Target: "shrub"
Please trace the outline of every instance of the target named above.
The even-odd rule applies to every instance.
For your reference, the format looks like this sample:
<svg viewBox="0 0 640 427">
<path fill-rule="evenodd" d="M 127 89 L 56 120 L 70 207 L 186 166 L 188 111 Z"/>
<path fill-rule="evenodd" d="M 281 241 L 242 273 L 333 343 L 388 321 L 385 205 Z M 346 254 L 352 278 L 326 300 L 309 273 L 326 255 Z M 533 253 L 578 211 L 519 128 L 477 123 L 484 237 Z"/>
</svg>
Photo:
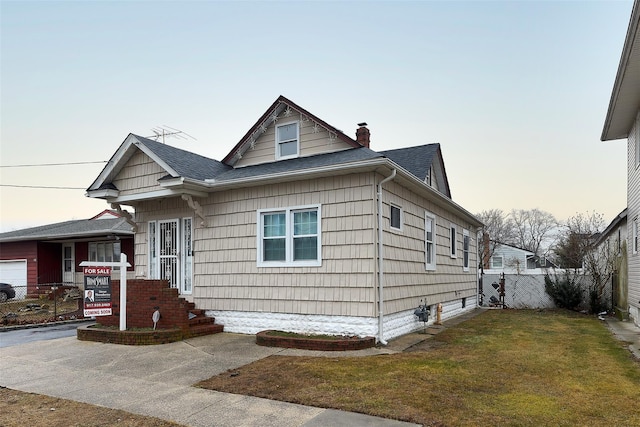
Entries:
<svg viewBox="0 0 640 427">
<path fill-rule="evenodd" d="M 553 280 L 549 275 L 545 275 L 545 290 L 547 293 L 558 307 L 574 310 L 581 304 L 582 300 L 583 292 L 577 279 L 567 274 L 559 278 L 557 276 Z"/>
<path fill-rule="evenodd" d="M 589 295 L 590 313 L 596 314 L 600 313 L 604 311 L 607 311 L 608 307 L 606 303 L 602 301 L 602 299 L 598 291 L 594 289 L 589 291 Z"/>
</svg>

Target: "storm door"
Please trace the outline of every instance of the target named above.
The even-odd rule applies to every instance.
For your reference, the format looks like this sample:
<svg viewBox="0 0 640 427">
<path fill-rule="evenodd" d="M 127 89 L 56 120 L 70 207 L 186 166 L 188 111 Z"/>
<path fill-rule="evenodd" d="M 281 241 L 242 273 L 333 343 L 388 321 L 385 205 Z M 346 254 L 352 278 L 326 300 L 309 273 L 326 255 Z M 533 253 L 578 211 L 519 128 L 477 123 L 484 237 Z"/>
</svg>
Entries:
<svg viewBox="0 0 640 427">
<path fill-rule="evenodd" d="M 150 221 L 148 225 L 148 245 L 149 279 L 164 279 L 170 282 L 171 287 L 178 288 L 180 294 L 191 294 L 193 290 L 193 261 L 192 238 L 193 232 L 192 227 L 193 223 L 192 218 L 177 219 L 154 221 Z"/>
<path fill-rule="evenodd" d="M 179 287 L 180 279 L 180 274 L 178 258 L 179 250 L 178 246 L 179 242 L 179 224 L 178 220 L 171 220 L 167 221 L 158 221 L 158 242 L 159 246 L 158 250 L 159 260 L 159 277 L 169 281 L 171 287 L 175 288 Z"/>
</svg>

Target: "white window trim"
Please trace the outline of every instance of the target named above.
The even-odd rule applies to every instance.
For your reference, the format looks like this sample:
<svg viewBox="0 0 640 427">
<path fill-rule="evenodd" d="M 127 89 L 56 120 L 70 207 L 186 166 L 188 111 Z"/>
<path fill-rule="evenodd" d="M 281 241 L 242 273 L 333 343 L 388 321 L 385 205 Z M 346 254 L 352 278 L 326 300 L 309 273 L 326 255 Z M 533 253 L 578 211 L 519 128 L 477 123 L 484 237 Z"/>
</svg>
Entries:
<svg viewBox="0 0 640 427">
<path fill-rule="evenodd" d="M 633 221 L 632 231 L 633 235 L 631 237 L 632 243 L 631 241 L 632 247 L 632 251 L 634 255 L 638 253 L 638 218 L 634 218 Z"/>
<path fill-rule="evenodd" d="M 322 266 L 322 225 L 321 205 L 310 205 L 281 208 L 261 209 L 257 211 L 257 253 L 256 255 L 258 267 L 318 267 Z M 317 210 L 317 217 L 318 221 L 317 228 L 317 250 L 318 258 L 315 260 L 307 260 L 293 261 L 293 213 L 297 211 Z M 264 213 L 274 213 L 277 212 L 285 212 L 286 226 L 285 261 L 263 261 L 263 223 L 262 219 Z"/>
<path fill-rule="evenodd" d="M 180 265 L 181 281 L 179 285 L 181 294 L 185 294 L 189 295 L 193 293 L 193 273 L 195 261 L 193 255 L 193 241 L 194 227 L 193 229 L 194 222 L 192 217 L 183 217 L 180 222 L 180 238 L 181 238 L 179 250 L 179 259 Z M 186 240 L 186 222 L 189 221 L 191 228 L 190 227 L 189 245 L 191 249 L 191 254 L 187 254 L 185 246 Z M 187 271 L 188 264 L 187 260 L 189 255 L 191 256 L 191 270 Z M 187 278 L 190 282 L 190 289 L 186 288 Z"/>
<path fill-rule="evenodd" d="M 97 248 L 98 245 L 101 245 L 107 248 L 108 245 L 111 245 L 112 251 L 111 255 L 112 259 L 110 260 L 104 260 L 102 261 L 115 262 L 119 262 L 120 260 L 119 256 L 116 256 L 114 252 L 115 245 L 120 245 L 120 253 L 122 253 L 122 242 L 119 240 L 115 241 L 111 240 L 112 241 L 92 241 L 88 242 L 88 255 L 89 261 L 98 261 L 98 259 L 92 260 L 91 257 L 91 246 L 96 244 L 96 258 L 98 253 Z M 104 252 L 106 259 L 106 250 Z"/>
<path fill-rule="evenodd" d="M 640 113 L 636 116 L 635 129 L 635 166 L 637 169 L 640 165 Z"/>
<path fill-rule="evenodd" d="M 389 211 L 389 222 L 390 228 L 391 230 L 400 231 L 400 233 L 403 229 L 403 224 L 404 214 L 403 209 L 399 206 L 395 204 L 390 204 Z M 393 208 L 395 208 L 399 210 L 399 223 L 400 221 L 399 227 L 394 227 L 392 224 L 392 217 L 391 213 Z"/>
<path fill-rule="evenodd" d="M 425 270 L 430 271 L 436 271 L 436 246 L 437 248 L 436 242 L 437 238 L 436 233 L 436 216 L 430 212 L 425 211 Z M 432 231 L 432 239 L 430 242 L 432 245 L 432 261 L 433 262 L 429 263 L 427 257 L 427 245 L 429 242 L 427 239 L 427 221 L 431 219 Z"/>
<path fill-rule="evenodd" d="M 147 250 L 147 279 L 152 279 L 157 277 L 158 263 L 158 257 L 157 226 L 157 221 L 148 221 L 147 232 L 147 240 L 146 244 Z M 155 257 L 152 256 L 152 247 L 151 242 L 153 238 L 153 252 L 155 253 Z"/>
<path fill-rule="evenodd" d="M 470 249 L 471 243 L 470 239 L 469 230 L 465 229 L 463 229 L 463 249 L 462 247 L 463 253 L 463 271 L 467 272 L 469 271 L 470 259 L 470 253 L 471 253 Z M 465 240 L 467 243 L 466 248 L 465 245 Z"/>
<path fill-rule="evenodd" d="M 458 253 L 457 244 L 457 226 L 453 224 L 451 224 L 449 232 L 450 242 L 450 257 L 453 258 L 457 258 L 457 251 Z"/>
<path fill-rule="evenodd" d="M 299 121 L 290 121 L 288 122 L 281 123 L 275 126 L 275 156 L 276 160 L 283 160 L 300 157 L 300 125 Z M 292 124 L 296 124 L 296 153 L 291 155 L 285 156 L 280 156 L 280 142 L 278 138 L 278 128 Z"/>
</svg>

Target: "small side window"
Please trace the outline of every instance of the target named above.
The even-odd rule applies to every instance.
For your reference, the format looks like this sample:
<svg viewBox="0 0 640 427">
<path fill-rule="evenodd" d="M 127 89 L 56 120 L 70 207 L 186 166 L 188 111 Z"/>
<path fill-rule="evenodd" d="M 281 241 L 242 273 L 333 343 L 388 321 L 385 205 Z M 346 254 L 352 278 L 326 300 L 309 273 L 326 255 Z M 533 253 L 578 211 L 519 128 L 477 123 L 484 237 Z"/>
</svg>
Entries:
<svg viewBox="0 0 640 427">
<path fill-rule="evenodd" d="M 455 225 L 451 225 L 450 230 L 450 255 L 453 259 L 457 257 L 457 240 L 456 242 L 457 234 L 457 230 Z"/>
<path fill-rule="evenodd" d="M 465 271 L 469 271 L 469 264 L 470 244 L 470 240 L 469 231 L 465 229 L 464 231 L 463 229 L 463 270 Z"/>
<path fill-rule="evenodd" d="M 390 209 L 390 224 L 391 228 L 398 230 L 402 230 L 402 209 L 399 207 L 391 204 Z"/>
</svg>

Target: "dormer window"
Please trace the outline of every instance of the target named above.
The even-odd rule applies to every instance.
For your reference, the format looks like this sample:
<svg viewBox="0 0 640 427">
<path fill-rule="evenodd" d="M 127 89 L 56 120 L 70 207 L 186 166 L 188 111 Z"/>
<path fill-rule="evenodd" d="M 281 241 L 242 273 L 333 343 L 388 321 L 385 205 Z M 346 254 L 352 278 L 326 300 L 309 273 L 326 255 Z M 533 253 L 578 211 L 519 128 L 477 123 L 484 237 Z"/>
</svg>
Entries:
<svg viewBox="0 0 640 427">
<path fill-rule="evenodd" d="M 298 122 L 293 122 L 291 123 L 287 123 L 276 126 L 276 159 L 279 160 L 298 157 L 299 155 L 299 129 Z"/>
</svg>

